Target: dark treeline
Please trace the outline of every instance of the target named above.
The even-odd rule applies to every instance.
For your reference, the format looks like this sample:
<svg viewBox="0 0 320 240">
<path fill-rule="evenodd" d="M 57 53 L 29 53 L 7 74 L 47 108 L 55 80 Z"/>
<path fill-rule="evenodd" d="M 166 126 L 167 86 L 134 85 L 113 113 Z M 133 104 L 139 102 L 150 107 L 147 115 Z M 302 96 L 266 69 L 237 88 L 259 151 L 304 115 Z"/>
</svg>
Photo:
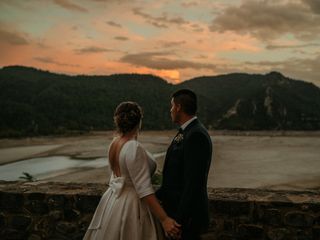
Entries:
<svg viewBox="0 0 320 240">
<path fill-rule="evenodd" d="M 265 130 L 315 130 L 320 129 L 320 89 L 311 83 L 288 79 L 279 73 L 273 72 L 265 75 L 231 74 L 212 77 L 201 77 L 190 80 L 178 85 L 172 85 L 160 78 L 152 75 L 128 74 L 121 74 L 106 76 L 72 76 L 57 74 L 26 67 L 14 66 L 1 68 L 0 73 L 0 137 L 18 137 L 40 135 L 58 134 L 96 130 L 109 130 L 114 128 L 112 116 L 115 108 L 121 101 L 136 101 L 144 108 L 143 128 L 161 130 L 174 128 L 170 120 L 170 96 L 173 91 L 182 88 L 189 88 L 195 91 L 199 97 L 199 116 L 202 122 L 210 129 Z"/>
</svg>

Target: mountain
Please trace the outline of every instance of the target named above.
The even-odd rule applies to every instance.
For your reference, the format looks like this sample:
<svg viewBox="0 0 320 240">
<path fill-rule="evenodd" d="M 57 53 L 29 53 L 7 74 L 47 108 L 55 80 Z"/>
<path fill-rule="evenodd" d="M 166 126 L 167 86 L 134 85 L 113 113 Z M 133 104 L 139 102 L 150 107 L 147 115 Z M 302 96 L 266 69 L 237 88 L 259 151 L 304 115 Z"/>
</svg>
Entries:
<svg viewBox="0 0 320 240">
<path fill-rule="evenodd" d="M 239 73 L 210 77 L 198 77 L 183 83 L 178 87 L 189 88 L 202 95 L 206 98 L 205 103 L 200 103 L 206 110 L 206 124 L 218 129 L 263 130 L 315 130 L 320 128 L 320 89 L 312 83 L 290 79 L 277 72 L 271 72 L 265 75 L 255 74 L 245 74 Z"/>
<path fill-rule="evenodd" d="M 199 95 L 199 118 L 208 128 L 221 129 L 256 130 L 282 129 L 287 130 L 320 130 L 320 89 L 311 83 L 290 79 L 277 72 L 272 72 L 265 75 L 238 73 L 209 77 L 200 77 L 188 80 L 178 85 L 173 85 L 158 77 L 152 75 L 132 74 L 118 74 L 106 76 L 87 76 L 83 75 L 73 76 L 63 75 L 21 66 L 11 66 L 0 69 L 0 137 L 40 135 L 65 133 L 71 131 L 110 130 L 114 128 L 112 118 L 115 107 L 122 101 L 137 101 L 144 109 L 143 129 L 170 129 L 174 127 L 170 120 L 170 95 L 176 90 L 182 88 L 191 88 Z"/>
</svg>

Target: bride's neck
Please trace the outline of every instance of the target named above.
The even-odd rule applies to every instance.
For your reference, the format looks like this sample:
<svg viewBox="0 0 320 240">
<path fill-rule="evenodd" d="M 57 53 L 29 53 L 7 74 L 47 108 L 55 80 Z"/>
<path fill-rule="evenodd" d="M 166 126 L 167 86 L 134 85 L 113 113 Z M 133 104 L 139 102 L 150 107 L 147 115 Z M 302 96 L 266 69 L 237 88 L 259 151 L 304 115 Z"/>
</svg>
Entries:
<svg viewBox="0 0 320 240">
<path fill-rule="evenodd" d="M 120 137 L 126 139 L 137 139 L 138 135 L 138 131 L 135 129 L 131 131 L 124 134 L 121 134 Z"/>
</svg>

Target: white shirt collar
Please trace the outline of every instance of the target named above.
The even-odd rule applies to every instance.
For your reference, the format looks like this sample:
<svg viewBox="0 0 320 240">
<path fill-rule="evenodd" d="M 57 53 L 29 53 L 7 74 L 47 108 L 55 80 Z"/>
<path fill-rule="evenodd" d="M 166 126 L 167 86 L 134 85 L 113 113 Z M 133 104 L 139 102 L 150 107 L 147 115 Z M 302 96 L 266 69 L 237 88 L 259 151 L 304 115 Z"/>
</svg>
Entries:
<svg viewBox="0 0 320 240">
<path fill-rule="evenodd" d="M 193 117 L 180 126 L 180 127 L 183 131 L 193 120 L 197 119 L 197 116 L 195 116 Z"/>
</svg>

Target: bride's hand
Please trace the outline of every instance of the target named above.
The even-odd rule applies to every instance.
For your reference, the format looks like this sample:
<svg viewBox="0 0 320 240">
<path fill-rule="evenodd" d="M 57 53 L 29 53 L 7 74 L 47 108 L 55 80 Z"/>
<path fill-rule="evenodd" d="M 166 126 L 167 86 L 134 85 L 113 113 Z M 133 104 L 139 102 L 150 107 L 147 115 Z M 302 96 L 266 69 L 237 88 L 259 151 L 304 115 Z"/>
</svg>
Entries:
<svg viewBox="0 0 320 240">
<path fill-rule="evenodd" d="M 179 224 L 173 219 L 169 217 L 166 217 L 161 223 L 166 234 L 168 236 L 175 239 L 179 239 L 181 234 L 181 228 L 180 230 L 181 225 Z"/>
</svg>

